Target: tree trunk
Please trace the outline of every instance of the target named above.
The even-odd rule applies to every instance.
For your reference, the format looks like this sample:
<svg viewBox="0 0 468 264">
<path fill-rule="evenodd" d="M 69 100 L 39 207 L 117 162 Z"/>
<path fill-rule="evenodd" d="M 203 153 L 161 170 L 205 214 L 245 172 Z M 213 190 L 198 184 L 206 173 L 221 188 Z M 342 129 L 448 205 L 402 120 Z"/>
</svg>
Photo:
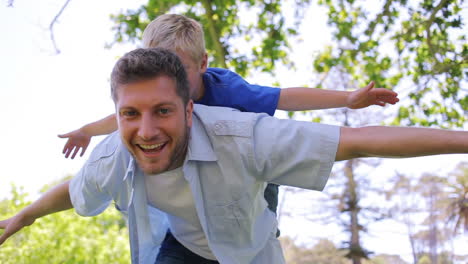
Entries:
<svg viewBox="0 0 468 264">
<path fill-rule="evenodd" d="M 350 215 L 350 226 L 349 226 L 351 234 L 350 243 L 350 258 L 353 264 L 361 264 L 361 259 L 364 253 L 360 244 L 360 228 L 358 216 L 359 212 L 358 201 L 357 186 L 354 177 L 354 171 L 353 173 L 354 165 L 354 160 L 348 160 L 345 165 L 345 174 L 348 181 L 347 184 L 347 194 L 345 194 L 348 198 L 347 204 Z"/>
</svg>

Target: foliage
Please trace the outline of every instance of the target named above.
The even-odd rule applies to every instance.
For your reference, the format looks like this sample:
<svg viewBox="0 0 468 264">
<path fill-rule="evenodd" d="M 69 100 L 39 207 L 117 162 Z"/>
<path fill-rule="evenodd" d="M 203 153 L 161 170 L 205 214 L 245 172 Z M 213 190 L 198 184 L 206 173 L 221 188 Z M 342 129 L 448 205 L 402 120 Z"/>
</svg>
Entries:
<svg viewBox="0 0 468 264">
<path fill-rule="evenodd" d="M 293 25 L 287 25 L 283 12 L 284 6 L 287 2 L 278 0 L 264 1 L 247 0 L 239 1 L 204 0 L 200 1 L 149 0 L 146 4 L 135 10 L 130 10 L 110 16 L 115 23 L 114 29 L 115 33 L 114 42 L 140 41 L 143 30 L 147 24 L 159 15 L 169 12 L 182 14 L 195 19 L 203 25 L 205 33 L 205 39 L 208 52 L 214 59 L 210 65 L 214 67 L 231 68 L 239 74 L 244 76 L 253 68 L 263 71 L 272 73 L 277 63 L 292 65 L 287 56 L 290 51 L 289 37 L 297 35 L 296 29 L 303 16 L 304 7 L 308 4 L 307 0 L 294 0 L 294 21 Z M 238 49 L 239 43 L 244 48 Z"/>
<path fill-rule="evenodd" d="M 328 24 L 332 28 L 335 45 L 327 47 L 313 63 L 318 72 L 329 73 L 337 70 L 348 74 L 359 88 L 373 79 L 379 86 L 398 90 L 404 97 L 408 93 L 409 100 L 405 100 L 405 105 L 400 107 L 395 124 L 403 123 L 411 125 L 417 124 L 427 126 L 433 125 L 462 127 L 467 120 L 468 106 L 467 86 L 468 68 L 468 45 L 466 41 L 466 32 L 462 28 L 463 24 L 462 9 L 463 0 L 440 0 L 435 2 L 426 0 L 413 1 L 401 0 L 387 0 L 379 2 L 377 12 L 375 2 L 350 0 L 322 0 L 318 2 L 328 9 Z"/>
<path fill-rule="evenodd" d="M 406 263 L 401 257 L 397 255 L 396 255 L 381 254 L 377 255 L 368 260 L 364 260 L 363 263 L 364 264 L 406 264 Z"/>
<path fill-rule="evenodd" d="M 351 264 L 351 260 L 345 257 L 347 251 L 338 249 L 330 240 L 325 239 L 321 239 L 312 247 L 298 246 L 290 237 L 279 237 L 285 254 L 286 263 L 291 264 L 307 264 L 311 263 L 318 264 Z M 407 264 L 400 256 L 384 254 L 380 254 L 367 259 L 363 260 L 362 264 Z"/>
<path fill-rule="evenodd" d="M 341 250 L 337 249 L 335 245 L 331 241 L 324 239 L 319 240 L 313 248 L 308 248 L 296 245 L 292 239 L 288 237 L 280 237 L 283 249 L 285 255 L 286 263 L 295 264 L 306 264 L 310 263 L 319 264 L 350 264 L 351 262 L 345 257 L 346 251 Z"/>
<path fill-rule="evenodd" d="M 328 23 L 334 39 L 333 45 L 324 48 L 316 58 L 313 64 L 316 71 L 332 78 L 336 78 L 336 72 L 345 73 L 351 80 L 353 84 L 347 87 L 354 89 L 365 85 L 373 79 L 379 86 L 397 90 L 404 99 L 393 123 L 397 124 L 430 126 L 434 125 L 446 127 L 454 126 L 463 127 L 467 120 L 468 106 L 468 48 L 462 13 L 464 0 L 440 0 L 436 2 L 425 0 L 412 1 L 402 0 L 388 0 L 371 3 L 363 0 L 319 0 L 319 4 L 328 10 Z M 158 15 L 169 12 L 184 14 L 201 22 L 204 27 L 208 52 L 213 59 L 211 66 L 229 68 L 244 76 L 254 69 L 274 74 L 278 64 L 284 64 L 290 68 L 295 64 L 287 59 L 291 53 L 290 39 L 298 34 L 298 28 L 311 1 L 306 0 L 286 1 L 275 0 L 269 1 L 257 1 L 253 0 L 233 1 L 207 0 L 199 1 L 150 0 L 136 10 L 129 10 L 113 15 L 115 37 L 114 42 L 134 42 L 139 40 L 146 25 Z M 318 78 L 320 88 L 325 78 Z M 286 12 L 291 9 L 295 12 L 292 16 Z"/>
<path fill-rule="evenodd" d="M 454 259 L 463 258 L 463 256 L 458 256 L 451 252 L 450 243 L 460 234 L 456 231 L 461 230 L 466 217 L 464 202 L 466 199 L 466 175 L 466 163 L 460 163 L 454 172 L 450 173 L 450 177 L 443 177 L 434 175 L 426 174 L 418 179 L 411 179 L 401 174 L 395 179 L 395 183 L 391 192 L 392 199 L 395 203 L 393 210 L 393 217 L 406 225 L 409 238 L 412 247 L 413 255 L 413 261 L 416 263 L 452 263 Z"/>
<path fill-rule="evenodd" d="M 452 224 L 452 229 L 455 235 L 458 230 L 464 230 L 464 232 L 468 232 L 468 162 L 464 162 L 459 164 L 454 172 L 452 172 L 447 186 L 449 194 L 443 206 L 446 208 L 446 221 L 448 224 Z"/>
<path fill-rule="evenodd" d="M 22 230 L 7 240 L 0 248 L 0 262 L 4 264 L 33 263 L 71 263 L 130 263 L 130 255 L 127 229 L 121 218 L 120 214 L 114 209 L 108 209 L 101 215 L 94 217 L 81 217 L 71 210 L 50 215 L 37 220 L 33 225 Z M 27 199 L 28 195 L 20 188 L 12 186 L 11 199 L 0 201 L 0 219 L 5 219 L 13 215 L 30 203 Z"/>
</svg>

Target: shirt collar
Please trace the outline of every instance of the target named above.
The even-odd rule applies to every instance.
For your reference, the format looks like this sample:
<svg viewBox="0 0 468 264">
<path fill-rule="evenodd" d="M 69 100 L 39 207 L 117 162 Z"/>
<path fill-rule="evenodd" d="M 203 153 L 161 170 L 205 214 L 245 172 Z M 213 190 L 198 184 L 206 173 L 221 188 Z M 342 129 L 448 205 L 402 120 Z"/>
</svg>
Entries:
<svg viewBox="0 0 468 264">
<path fill-rule="evenodd" d="M 200 120 L 197 115 L 196 111 L 194 111 L 192 117 L 192 126 L 190 132 L 190 136 L 189 143 L 186 160 L 188 161 L 192 160 L 197 161 L 216 161 L 217 158 L 207 132 L 205 128 Z"/>
</svg>

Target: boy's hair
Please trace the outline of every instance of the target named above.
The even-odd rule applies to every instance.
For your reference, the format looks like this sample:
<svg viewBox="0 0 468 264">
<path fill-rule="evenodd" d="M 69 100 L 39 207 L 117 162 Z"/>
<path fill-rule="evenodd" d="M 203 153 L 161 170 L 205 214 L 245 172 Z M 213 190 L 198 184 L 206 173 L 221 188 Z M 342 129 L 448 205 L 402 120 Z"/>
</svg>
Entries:
<svg viewBox="0 0 468 264">
<path fill-rule="evenodd" d="M 170 14 L 164 14 L 153 20 L 145 29 L 143 33 L 143 48 L 149 48 L 160 47 L 175 51 L 179 50 L 185 52 L 197 63 L 201 62 L 206 53 L 205 46 L 204 33 L 201 24 L 195 20 L 182 15 Z"/>
<path fill-rule="evenodd" d="M 116 104 L 117 100 L 117 90 L 121 84 L 123 85 L 151 79 L 161 76 L 166 76 L 176 81 L 176 92 L 181 98 L 185 106 L 190 99 L 189 94 L 189 87 L 186 74 L 183 65 L 176 54 L 166 49 L 158 48 L 144 49 L 140 48 L 127 53 L 117 61 L 111 74 L 111 90 L 112 98 Z"/>
</svg>

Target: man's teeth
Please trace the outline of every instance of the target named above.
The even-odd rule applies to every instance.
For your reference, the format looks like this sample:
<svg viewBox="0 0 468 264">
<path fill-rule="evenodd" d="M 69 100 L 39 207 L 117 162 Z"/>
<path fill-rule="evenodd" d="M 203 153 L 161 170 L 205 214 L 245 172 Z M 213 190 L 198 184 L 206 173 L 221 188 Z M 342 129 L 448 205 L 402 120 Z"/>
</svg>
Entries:
<svg viewBox="0 0 468 264">
<path fill-rule="evenodd" d="M 145 145 L 141 144 L 139 146 L 143 149 L 148 150 L 152 150 L 160 147 L 165 143 L 160 143 L 160 144 Z"/>
</svg>

